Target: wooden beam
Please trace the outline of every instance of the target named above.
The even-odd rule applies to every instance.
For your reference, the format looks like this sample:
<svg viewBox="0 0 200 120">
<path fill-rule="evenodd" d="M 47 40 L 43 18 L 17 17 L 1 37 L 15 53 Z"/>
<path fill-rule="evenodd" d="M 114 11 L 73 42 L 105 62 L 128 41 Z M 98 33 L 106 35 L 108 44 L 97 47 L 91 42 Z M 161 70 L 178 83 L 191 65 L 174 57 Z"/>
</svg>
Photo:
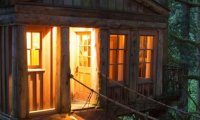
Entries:
<svg viewBox="0 0 200 120">
<path fill-rule="evenodd" d="M 151 9 L 157 13 L 161 14 L 162 15 L 169 15 L 169 11 L 165 8 L 158 4 L 154 1 L 152 0 L 135 0 L 135 1 L 140 3 Z"/>
<path fill-rule="evenodd" d="M 5 44 L 5 40 L 6 36 L 5 31 L 5 26 L 3 26 L 2 29 L 2 47 L 1 45 L 2 53 L 2 101 L 3 105 L 2 103 L 2 109 L 4 113 L 6 109 L 6 100 L 5 102 L 6 94 L 5 96 L 6 90 L 5 92 L 6 88 L 5 89 L 6 86 L 6 81 L 5 83 L 6 77 L 6 69 L 5 71 L 6 64 L 5 55 L 6 57 L 5 53 L 6 55 L 5 50 L 6 52 Z"/>
<path fill-rule="evenodd" d="M 58 43 L 57 50 L 57 61 L 58 65 L 57 70 L 57 78 L 59 81 L 58 90 L 59 88 L 58 93 L 60 94 L 57 103 L 57 108 L 58 112 L 63 113 L 69 113 L 71 110 L 71 106 L 70 89 L 70 67 L 69 62 L 70 58 L 69 53 L 69 27 L 61 27 L 60 30 L 60 40 L 58 39 L 57 45 Z"/>
<path fill-rule="evenodd" d="M 63 16 L 54 16 L 46 15 L 32 14 L 30 18 L 30 14 L 18 14 L 17 16 L 16 23 L 26 24 L 45 25 L 64 25 L 78 27 L 100 27 L 121 28 L 133 28 L 137 27 L 146 28 L 166 28 L 168 24 L 164 23 L 151 22 L 137 21 L 119 20 L 106 19 L 90 18 L 77 17 Z"/>
<path fill-rule="evenodd" d="M 134 90 L 137 90 L 138 73 L 139 61 L 138 63 L 139 55 L 139 35 L 138 30 L 131 30 L 131 32 L 130 36 L 131 34 L 130 38 L 131 36 L 130 43 L 130 60 L 129 64 L 130 62 L 129 68 L 130 66 L 130 76 L 129 87 Z M 132 101 L 137 97 L 131 93 L 130 94 L 130 100 Z"/>
<path fill-rule="evenodd" d="M 2 35 L 3 31 L 2 33 L 3 29 L 3 26 L 0 26 L 0 47 L 1 45 L 0 52 L 0 66 L 1 64 L 0 69 L 0 112 L 2 112 L 2 104 L 3 102 L 2 97 L 3 99 L 2 94 L 2 66 L 3 68 L 2 63 L 2 57 L 3 59 L 2 52 L 2 43 L 3 39 L 2 41 L 3 33 Z"/>
<path fill-rule="evenodd" d="M 9 74 L 10 76 L 9 71 L 9 64 L 10 66 L 9 60 L 10 56 L 9 51 L 10 51 L 9 46 L 10 45 L 9 42 L 9 26 L 5 26 L 5 34 L 4 32 L 5 36 L 5 59 L 4 57 L 5 61 L 5 113 L 9 114 Z"/>
<path fill-rule="evenodd" d="M 14 118 L 26 118 L 28 114 L 28 83 L 27 64 L 27 56 L 26 45 L 25 26 L 19 25 L 14 25 L 13 28 L 12 33 L 13 31 L 13 41 L 12 46 L 13 50 L 12 57 L 13 55 L 12 65 L 12 69 L 13 77 L 12 75 L 13 82 L 13 86 L 12 107 L 12 114 Z"/>
<path fill-rule="evenodd" d="M 142 14 L 131 12 L 118 12 L 107 10 L 103 10 L 85 9 L 78 8 L 80 9 L 78 9 L 66 7 L 63 8 L 55 7 L 40 6 L 26 5 L 27 4 L 21 5 L 20 4 L 15 6 L 16 13 L 23 14 L 28 14 L 29 16 L 30 17 L 35 14 L 43 14 L 39 16 L 45 15 L 58 16 L 66 16 L 83 17 L 90 18 L 109 19 L 121 20 L 140 21 L 144 21 L 155 22 L 159 22 L 166 23 L 168 19 L 168 17 L 167 16 L 157 15 L 153 14 L 153 15 L 146 14 Z"/>
<path fill-rule="evenodd" d="M 13 24 L 15 20 L 15 15 L 13 14 L 10 14 L 6 15 L 0 15 L 0 25 L 4 25 Z"/>
<path fill-rule="evenodd" d="M 109 37 L 109 33 L 108 29 L 100 29 L 100 93 L 104 95 L 107 95 L 107 88 L 108 80 L 107 82 L 108 74 L 108 47 Z M 105 109 L 107 102 L 105 99 L 101 98 L 100 99 L 100 103 L 101 107 L 104 107 Z M 104 75 L 106 76 L 101 76 Z"/>
<path fill-rule="evenodd" d="M 162 82 L 162 78 L 163 70 L 162 71 L 163 65 L 163 47 L 164 35 L 164 31 L 162 30 L 158 30 L 158 38 L 157 42 L 158 42 L 157 46 L 158 44 L 157 49 L 157 66 L 156 71 L 157 69 L 156 74 L 157 72 L 156 81 L 157 81 L 156 84 L 156 96 L 158 96 L 162 94 L 162 84 L 163 86 Z"/>
</svg>

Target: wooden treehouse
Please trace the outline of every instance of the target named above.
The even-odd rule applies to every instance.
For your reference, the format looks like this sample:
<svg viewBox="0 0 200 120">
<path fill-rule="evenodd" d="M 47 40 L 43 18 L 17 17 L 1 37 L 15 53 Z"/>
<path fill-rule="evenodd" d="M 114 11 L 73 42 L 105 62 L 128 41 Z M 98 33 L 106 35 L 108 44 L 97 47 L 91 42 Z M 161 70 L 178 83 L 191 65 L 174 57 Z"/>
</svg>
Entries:
<svg viewBox="0 0 200 120">
<path fill-rule="evenodd" d="M 0 3 L 0 101 L 0 119 L 12 118 L 19 119 L 24 119 L 36 117 L 48 114 L 65 113 L 69 113 L 74 110 L 81 110 L 89 97 L 90 103 L 84 106 L 84 108 L 99 106 L 106 109 L 108 102 L 79 84 L 69 77 L 71 73 L 78 80 L 94 90 L 113 99 L 125 104 L 136 101 L 137 96 L 128 92 L 115 84 L 116 81 L 147 96 L 156 97 L 162 95 L 163 87 L 163 65 L 166 64 L 167 52 L 167 41 L 166 37 L 167 29 L 168 11 L 158 3 L 151 0 L 1 0 Z"/>
</svg>

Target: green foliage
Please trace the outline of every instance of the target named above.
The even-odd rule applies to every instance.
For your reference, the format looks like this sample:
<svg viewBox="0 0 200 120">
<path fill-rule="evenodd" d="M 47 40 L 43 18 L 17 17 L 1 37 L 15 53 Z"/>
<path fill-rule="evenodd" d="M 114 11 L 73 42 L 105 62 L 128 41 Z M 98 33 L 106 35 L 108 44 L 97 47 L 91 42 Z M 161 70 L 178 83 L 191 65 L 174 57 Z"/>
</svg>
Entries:
<svg viewBox="0 0 200 120">
<path fill-rule="evenodd" d="M 185 64 L 192 70 L 195 68 L 196 64 L 196 59 L 197 61 L 196 54 L 196 49 L 194 46 L 187 44 L 183 44 L 179 42 L 177 42 L 176 37 L 173 36 L 175 35 L 182 38 L 186 38 L 190 40 L 191 40 L 191 37 L 188 35 L 187 37 L 187 31 L 189 34 L 189 29 L 188 31 L 189 25 L 189 19 L 188 17 L 188 22 L 186 17 L 185 19 L 183 18 L 187 16 L 190 17 L 186 14 L 188 14 L 183 5 L 178 2 L 177 2 L 174 0 L 169 0 L 169 3 L 168 3 L 170 11 L 169 24 L 168 28 L 169 32 L 168 42 L 169 44 L 169 50 L 168 54 L 169 60 L 169 64 L 174 65 L 174 64 L 178 65 L 183 63 Z M 181 51 L 184 51 L 184 54 L 181 54 Z"/>
</svg>

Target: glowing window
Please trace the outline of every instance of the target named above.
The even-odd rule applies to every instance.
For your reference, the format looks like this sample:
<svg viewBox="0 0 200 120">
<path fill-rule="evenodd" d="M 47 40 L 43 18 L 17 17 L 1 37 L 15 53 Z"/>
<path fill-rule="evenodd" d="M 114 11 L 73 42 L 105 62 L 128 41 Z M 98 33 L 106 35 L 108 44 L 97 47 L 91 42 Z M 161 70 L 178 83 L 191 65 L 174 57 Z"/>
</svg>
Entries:
<svg viewBox="0 0 200 120">
<path fill-rule="evenodd" d="M 86 67 L 90 67 L 91 65 L 91 33 L 89 32 L 79 32 L 81 33 L 77 33 L 77 37 L 79 37 L 76 39 L 79 39 L 79 66 Z"/>
<path fill-rule="evenodd" d="M 140 44 L 139 59 L 139 77 L 141 78 L 150 79 L 152 75 L 152 64 L 153 60 L 152 62 L 153 54 L 153 41 L 154 37 L 152 36 L 140 36 Z"/>
<path fill-rule="evenodd" d="M 41 37 L 39 32 L 28 32 L 26 33 L 27 43 L 27 59 L 28 67 L 31 68 L 37 68 L 41 67 Z"/>
<path fill-rule="evenodd" d="M 124 76 L 125 60 L 125 35 L 110 35 L 109 48 L 109 79 L 111 80 L 115 80 L 120 81 L 124 80 Z"/>
</svg>

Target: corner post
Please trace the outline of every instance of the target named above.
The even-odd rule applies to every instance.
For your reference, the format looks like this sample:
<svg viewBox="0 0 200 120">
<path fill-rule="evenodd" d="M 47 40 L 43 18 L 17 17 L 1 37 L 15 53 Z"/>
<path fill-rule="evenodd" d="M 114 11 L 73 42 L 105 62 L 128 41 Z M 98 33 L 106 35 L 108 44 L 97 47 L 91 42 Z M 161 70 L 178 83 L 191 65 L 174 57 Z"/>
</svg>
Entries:
<svg viewBox="0 0 200 120">
<path fill-rule="evenodd" d="M 27 58 L 26 43 L 25 30 L 25 26 L 19 25 L 14 25 L 13 28 L 13 34 L 12 41 L 13 39 L 12 46 L 13 49 L 12 54 L 12 75 L 13 73 L 12 80 L 13 80 L 12 85 L 13 88 L 12 93 L 12 116 L 15 118 L 20 118 L 18 119 L 26 118 L 28 114 L 28 95 L 27 97 L 28 91 L 28 86 L 27 67 Z"/>
</svg>

